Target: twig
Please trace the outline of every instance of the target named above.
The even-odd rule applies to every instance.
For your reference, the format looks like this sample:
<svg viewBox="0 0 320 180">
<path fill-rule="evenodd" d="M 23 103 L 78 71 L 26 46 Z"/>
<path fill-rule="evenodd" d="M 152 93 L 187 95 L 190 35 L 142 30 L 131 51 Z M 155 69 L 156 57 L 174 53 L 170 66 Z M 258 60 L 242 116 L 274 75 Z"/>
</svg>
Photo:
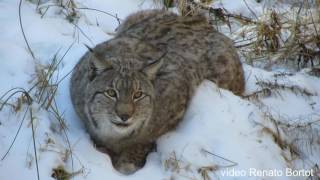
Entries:
<svg viewBox="0 0 320 180">
<path fill-rule="evenodd" d="M 232 164 L 228 167 L 237 166 L 238 164 L 238 163 L 225 158 L 221 156 L 215 154 L 204 149 L 202 149 L 202 151 L 209 154 L 224 160 Z"/>
<path fill-rule="evenodd" d="M 27 98 L 32 100 L 32 99 L 28 93 L 24 90 L 18 90 L 16 91 L 11 94 L 10 95 L 3 103 L 0 108 L 0 112 L 11 97 L 12 98 L 15 94 L 20 93 L 24 94 Z"/>
<path fill-rule="evenodd" d="M 245 99 L 249 99 L 247 100 L 253 99 L 257 99 L 261 96 L 263 97 L 267 97 L 271 96 L 271 92 L 272 93 L 270 89 L 268 88 L 264 88 L 258 91 L 256 91 L 250 94 L 243 96 L 241 96 Z"/>
<path fill-rule="evenodd" d="M 246 6 L 249 10 L 254 16 L 256 19 L 257 21 L 258 19 L 258 18 L 256 14 L 249 6 L 246 1 L 247 0 L 243 0 Z"/>
<path fill-rule="evenodd" d="M 10 151 L 14 144 L 20 131 L 24 121 L 26 117 L 26 115 L 29 109 L 29 106 L 28 106 L 23 116 L 23 119 L 22 119 L 18 129 L 16 133 L 14 138 L 5 154 L 2 156 L 1 161 L 3 161 L 6 157 Z"/>
<path fill-rule="evenodd" d="M 118 17 L 117 14 L 114 15 L 105 11 L 100 10 L 98 9 L 85 7 L 79 8 L 76 7 L 75 9 L 86 10 L 90 10 L 100 12 L 110 16 L 116 19 L 117 20 L 119 25 L 120 25 L 121 21 L 124 21 Z"/>
<path fill-rule="evenodd" d="M 317 93 L 310 92 L 308 89 L 302 88 L 300 86 L 294 85 L 279 84 L 277 81 L 273 82 L 269 81 L 257 81 L 256 84 L 261 87 L 264 88 L 269 88 L 271 90 L 278 90 L 276 89 L 285 90 L 289 90 L 296 94 L 299 93 L 302 95 L 306 95 L 308 97 L 313 96 L 317 96 Z"/>
<path fill-rule="evenodd" d="M 10 92 L 14 90 L 20 90 L 18 91 L 22 92 L 26 91 L 22 88 L 18 87 L 14 88 L 13 88 L 4 93 L 0 98 L 0 101 Z M 0 108 L 0 112 L 2 109 L 3 108 Z"/>
<path fill-rule="evenodd" d="M 19 5 L 19 22 L 22 33 L 25 41 L 27 45 L 28 49 L 31 54 L 32 58 L 35 59 L 34 53 L 33 52 L 29 44 L 27 39 L 23 28 L 22 21 L 21 12 L 22 0 L 20 0 Z"/>
<path fill-rule="evenodd" d="M 120 18 L 119 18 L 117 14 L 115 14 L 115 15 L 105 11 L 94 8 L 84 7 L 74 7 L 74 9 L 83 10 L 88 10 L 100 12 L 107 15 L 112 17 L 116 19 L 119 25 L 121 22 L 122 21 L 124 20 Z M 62 5 L 58 5 L 52 4 L 51 5 L 47 5 L 47 6 L 40 7 L 40 9 L 45 8 L 46 8 L 45 12 L 51 7 L 60 7 L 66 10 L 68 9 Z M 44 15 L 43 13 L 42 17 Z"/>
<path fill-rule="evenodd" d="M 93 41 L 87 36 L 79 26 L 75 23 L 71 22 L 77 29 L 79 29 L 80 32 L 83 36 L 89 40 L 92 45 L 94 45 Z"/>
<path fill-rule="evenodd" d="M 225 17 L 229 18 L 231 17 L 240 20 L 245 21 L 247 23 L 252 23 L 257 24 L 258 22 L 251 19 L 251 18 L 244 16 L 240 14 L 241 15 L 233 14 L 229 13 L 226 9 L 218 8 L 208 7 L 198 3 L 193 0 L 188 0 L 190 4 L 195 6 L 203 10 L 205 10 L 209 12 L 210 13 L 214 14 L 216 16 L 221 17 Z"/>
<path fill-rule="evenodd" d="M 34 153 L 36 165 L 37 175 L 37 179 L 40 180 L 39 169 L 38 161 L 37 156 L 37 152 L 35 140 L 35 133 L 34 124 L 33 119 L 34 121 L 32 110 L 32 108 L 29 108 L 31 122 L 32 130 L 32 135 L 33 143 Z"/>
<path fill-rule="evenodd" d="M 238 45 L 233 46 L 236 48 L 243 48 L 248 46 L 252 46 L 250 45 L 254 44 L 254 42 L 249 42 L 249 43 Z"/>
<path fill-rule="evenodd" d="M 313 14 L 310 8 L 310 3 L 311 2 L 307 1 L 308 5 L 308 8 L 311 16 L 311 20 L 315 31 L 316 36 L 318 37 L 319 35 L 318 36 L 318 31 L 314 21 Z"/>
</svg>

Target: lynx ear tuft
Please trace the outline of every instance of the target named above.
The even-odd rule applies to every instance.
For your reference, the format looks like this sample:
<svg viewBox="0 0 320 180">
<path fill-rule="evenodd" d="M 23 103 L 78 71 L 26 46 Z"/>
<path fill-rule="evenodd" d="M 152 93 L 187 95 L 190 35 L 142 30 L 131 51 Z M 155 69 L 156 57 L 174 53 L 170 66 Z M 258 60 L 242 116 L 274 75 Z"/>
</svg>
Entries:
<svg viewBox="0 0 320 180">
<path fill-rule="evenodd" d="M 85 47 L 92 53 L 93 53 L 93 49 L 86 44 L 84 44 Z"/>
<path fill-rule="evenodd" d="M 143 69 L 143 73 L 147 75 L 150 80 L 154 80 L 158 71 L 161 67 L 163 63 L 164 59 L 163 61 L 163 57 L 167 54 L 165 52 L 159 59 L 154 62 L 150 64 L 146 67 Z"/>
</svg>

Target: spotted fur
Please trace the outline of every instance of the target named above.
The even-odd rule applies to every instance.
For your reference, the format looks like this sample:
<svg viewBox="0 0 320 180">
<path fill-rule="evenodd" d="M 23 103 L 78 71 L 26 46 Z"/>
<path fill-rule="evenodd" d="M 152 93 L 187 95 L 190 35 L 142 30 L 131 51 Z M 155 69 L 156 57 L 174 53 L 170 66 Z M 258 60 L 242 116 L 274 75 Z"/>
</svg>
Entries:
<svg viewBox="0 0 320 180">
<path fill-rule="evenodd" d="M 131 174 L 143 166 L 147 155 L 154 147 L 154 143 L 158 137 L 175 128 L 182 119 L 188 104 L 199 84 L 205 79 L 211 80 L 221 87 L 229 90 L 240 96 L 244 89 L 244 80 L 242 67 L 237 53 L 230 40 L 225 36 L 214 30 L 203 16 L 182 17 L 170 12 L 158 10 L 148 10 L 136 13 L 128 17 L 118 29 L 115 37 L 98 45 L 84 55 L 76 66 L 72 76 L 70 89 L 72 102 L 78 115 L 83 122 L 95 144 L 106 151 L 111 157 L 114 167 L 123 174 Z"/>
</svg>

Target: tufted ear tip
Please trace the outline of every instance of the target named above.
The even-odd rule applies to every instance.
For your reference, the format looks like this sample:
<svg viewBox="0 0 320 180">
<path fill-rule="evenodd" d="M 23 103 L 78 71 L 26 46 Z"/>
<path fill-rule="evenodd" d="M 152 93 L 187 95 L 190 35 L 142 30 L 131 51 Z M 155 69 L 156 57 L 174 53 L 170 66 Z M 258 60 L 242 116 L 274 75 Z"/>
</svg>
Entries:
<svg viewBox="0 0 320 180">
<path fill-rule="evenodd" d="M 88 49 L 89 52 L 93 53 L 93 49 L 86 44 L 82 44 Z"/>
</svg>

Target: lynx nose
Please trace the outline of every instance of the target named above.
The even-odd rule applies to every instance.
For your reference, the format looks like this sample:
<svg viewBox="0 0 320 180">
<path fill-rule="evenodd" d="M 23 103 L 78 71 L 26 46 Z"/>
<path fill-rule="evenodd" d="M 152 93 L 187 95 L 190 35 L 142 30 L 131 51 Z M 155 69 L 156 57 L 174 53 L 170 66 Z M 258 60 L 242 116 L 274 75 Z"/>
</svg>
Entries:
<svg viewBox="0 0 320 180">
<path fill-rule="evenodd" d="M 125 122 L 131 117 L 127 114 L 121 114 L 123 115 L 119 115 L 120 119 L 124 122 Z"/>
<path fill-rule="evenodd" d="M 125 122 L 133 115 L 134 111 L 134 105 L 131 103 L 126 103 L 118 102 L 116 106 L 116 113 L 120 119 L 124 122 Z"/>
</svg>

